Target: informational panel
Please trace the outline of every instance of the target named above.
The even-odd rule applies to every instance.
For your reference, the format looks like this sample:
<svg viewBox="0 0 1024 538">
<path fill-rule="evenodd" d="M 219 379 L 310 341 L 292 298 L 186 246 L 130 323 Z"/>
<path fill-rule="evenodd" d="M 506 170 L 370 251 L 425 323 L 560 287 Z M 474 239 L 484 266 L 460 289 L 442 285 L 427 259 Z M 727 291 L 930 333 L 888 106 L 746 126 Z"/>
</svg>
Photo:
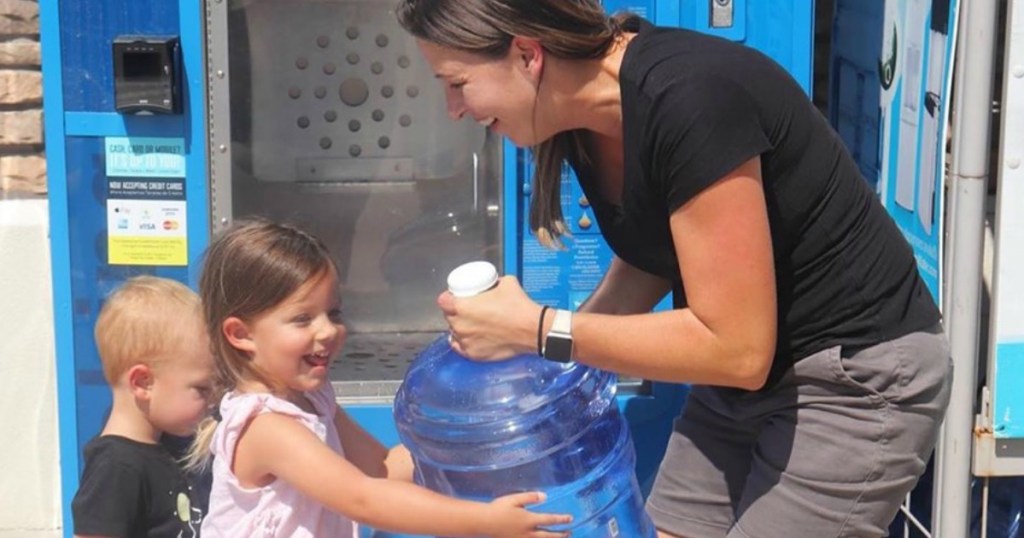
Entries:
<svg viewBox="0 0 1024 538">
<path fill-rule="evenodd" d="M 880 156 L 877 188 L 882 201 L 913 248 L 919 269 L 936 302 L 940 302 L 944 184 L 946 143 L 956 24 L 957 0 L 886 0 L 882 22 L 880 57 L 877 64 L 880 90 L 879 119 Z"/>
<path fill-rule="evenodd" d="M 147 138 L 107 137 L 104 142 L 107 183 L 107 217 L 108 263 L 114 265 L 163 266 L 186 266 L 188 262 L 187 243 L 184 140 L 180 138 Z"/>
</svg>

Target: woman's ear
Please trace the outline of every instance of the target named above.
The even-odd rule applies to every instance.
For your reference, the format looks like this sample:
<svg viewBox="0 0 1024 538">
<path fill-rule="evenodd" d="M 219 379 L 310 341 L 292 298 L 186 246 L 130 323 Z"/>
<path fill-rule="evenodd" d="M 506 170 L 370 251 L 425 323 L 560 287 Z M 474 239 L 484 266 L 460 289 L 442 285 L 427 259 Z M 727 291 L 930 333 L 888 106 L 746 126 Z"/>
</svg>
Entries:
<svg viewBox="0 0 1024 538">
<path fill-rule="evenodd" d="M 251 332 L 245 322 L 238 318 L 232 316 L 224 320 L 221 329 L 225 337 L 232 346 L 244 352 L 253 353 L 256 351 L 256 345 L 252 337 Z"/>
<path fill-rule="evenodd" d="M 128 369 L 127 375 L 128 387 L 135 398 L 142 400 L 148 400 L 154 380 L 154 373 L 152 368 L 146 364 L 137 364 Z"/>
<path fill-rule="evenodd" d="M 510 52 L 513 56 L 515 66 L 525 71 L 534 81 L 539 80 L 544 64 L 544 49 L 538 40 L 519 36 L 515 36 L 511 42 Z"/>
</svg>

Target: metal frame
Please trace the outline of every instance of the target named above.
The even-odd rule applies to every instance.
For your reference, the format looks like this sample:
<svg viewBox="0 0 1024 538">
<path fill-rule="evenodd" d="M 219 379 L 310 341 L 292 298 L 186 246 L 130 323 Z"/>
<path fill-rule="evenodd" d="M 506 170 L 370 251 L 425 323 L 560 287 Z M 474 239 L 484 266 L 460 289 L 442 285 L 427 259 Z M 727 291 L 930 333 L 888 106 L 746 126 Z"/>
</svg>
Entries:
<svg viewBox="0 0 1024 538">
<path fill-rule="evenodd" d="M 206 51 L 208 92 L 207 96 L 209 109 L 208 121 L 210 127 L 209 156 L 210 165 L 209 170 L 211 235 L 223 230 L 230 225 L 233 215 L 231 180 L 231 170 L 232 154 L 230 124 L 230 66 L 228 56 L 228 2 L 224 0 L 207 0 L 204 4 L 206 38 L 209 46 Z"/>
<path fill-rule="evenodd" d="M 997 6 L 993 0 L 964 0 L 960 12 L 956 74 L 954 78 L 953 139 L 952 169 L 950 175 L 949 232 L 946 262 L 948 266 L 944 309 L 955 370 L 951 398 L 937 452 L 932 529 L 935 535 L 944 538 L 968 536 L 970 518 L 971 464 L 981 312 L 981 295 L 985 201 L 987 191 Z"/>
<path fill-rule="evenodd" d="M 41 42 L 44 100 L 47 105 L 44 120 L 48 177 L 51 259 L 53 280 L 54 328 L 73 326 L 70 249 L 66 176 L 65 118 L 63 102 L 63 66 L 59 25 L 60 16 L 58 0 L 40 0 L 40 38 Z M 60 474 L 62 495 L 61 504 L 62 520 L 67 528 L 71 518 L 71 497 L 67 492 L 77 490 L 80 467 L 77 455 L 78 423 L 74 408 L 77 389 L 73 361 L 73 340 L 70 330 L 55 330 L 55 354 L 57 358 L 57 392 L 60 458 L 62 469 Z"/>
</svg>

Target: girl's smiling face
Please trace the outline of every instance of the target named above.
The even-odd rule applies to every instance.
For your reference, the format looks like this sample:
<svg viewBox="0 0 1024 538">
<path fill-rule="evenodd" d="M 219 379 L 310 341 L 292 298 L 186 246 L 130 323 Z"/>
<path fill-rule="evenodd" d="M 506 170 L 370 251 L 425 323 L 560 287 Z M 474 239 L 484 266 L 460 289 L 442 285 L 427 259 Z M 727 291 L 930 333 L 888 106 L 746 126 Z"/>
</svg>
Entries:
<svg viewBox="0 0 1024 538">
<path fill-rule="evenodd" d="M 317 389 L 328 380 L 329 369 L 335 355 L 343 346 L 346 336 L 346 329 L 341 319 L 341 303 L 336 269 L 332 267 L 307 282 L 279 304 L 244 324 L 247 334 L 245 350 L 256 366 L 288 393 L 283 395 L 292 401 L 300 401 L 301 393 Z"/>
</svg>

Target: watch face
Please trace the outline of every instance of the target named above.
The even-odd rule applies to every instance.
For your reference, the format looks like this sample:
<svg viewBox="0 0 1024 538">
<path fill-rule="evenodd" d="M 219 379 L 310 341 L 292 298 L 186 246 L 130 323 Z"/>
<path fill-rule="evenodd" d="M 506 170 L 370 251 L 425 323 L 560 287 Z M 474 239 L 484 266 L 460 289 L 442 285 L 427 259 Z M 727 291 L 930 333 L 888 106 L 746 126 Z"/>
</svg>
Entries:
<svg viewBox="0 0 1024 538">
<path fill-rule="evenodd" d="M 550 360 L 560 362 L 567 362 L 571 360 L 573 346 L 573 342 L 571 338 L 562 337 L 550 335 L 546 338 L 544 352 L 544 358 Z"/>
</svg>

